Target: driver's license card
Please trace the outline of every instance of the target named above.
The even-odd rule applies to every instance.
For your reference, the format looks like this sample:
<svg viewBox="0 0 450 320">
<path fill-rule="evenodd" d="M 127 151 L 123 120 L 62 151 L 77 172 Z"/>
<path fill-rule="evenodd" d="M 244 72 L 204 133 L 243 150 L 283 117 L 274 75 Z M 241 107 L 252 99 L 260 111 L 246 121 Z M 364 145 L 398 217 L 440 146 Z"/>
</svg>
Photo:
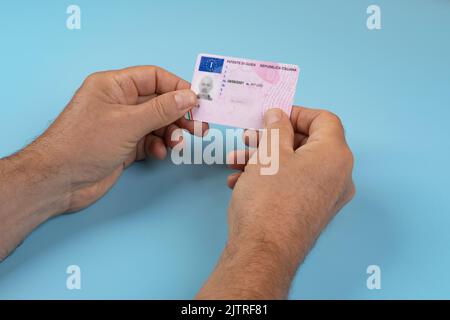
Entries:
<svg viewBox="0 0 450 320">
<path fill-rule="evenodd" d="M 191 88 L 197 94 L 199 106 L 194 108 L 186 115 L 188 119 L 242 128 L 263 129 L 263 117 L 266 110 L 273 107 L 280 108 L 289 116 L 291 112 L 299 71 L 299 67 L 295 65 L 261 61 L 207 54 L 200 54 L 197 58 Z"/>
</svg>

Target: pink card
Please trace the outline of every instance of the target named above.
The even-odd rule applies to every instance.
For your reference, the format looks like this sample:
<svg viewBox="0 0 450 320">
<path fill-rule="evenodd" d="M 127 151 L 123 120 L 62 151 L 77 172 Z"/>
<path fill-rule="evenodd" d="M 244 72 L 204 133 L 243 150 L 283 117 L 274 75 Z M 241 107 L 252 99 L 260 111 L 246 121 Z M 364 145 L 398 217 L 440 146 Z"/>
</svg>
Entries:
<svg viewBox="0 0 450 320">
<path fill-rule="evenodd" d="M 258 129 L 263 129 L 263 116 L 266 110 L 273 107 L 281 108 L 289 116 L 291 112 L 299 71 L 298 66 L 294 65 L 260 61 L 206 54 L 200 54 L 197 58 L 191 88 L 197 95 L 199 99 L 199 107 L 195 107 L 185 116 L 189 119 L 243 128 Z"/>
</svg>

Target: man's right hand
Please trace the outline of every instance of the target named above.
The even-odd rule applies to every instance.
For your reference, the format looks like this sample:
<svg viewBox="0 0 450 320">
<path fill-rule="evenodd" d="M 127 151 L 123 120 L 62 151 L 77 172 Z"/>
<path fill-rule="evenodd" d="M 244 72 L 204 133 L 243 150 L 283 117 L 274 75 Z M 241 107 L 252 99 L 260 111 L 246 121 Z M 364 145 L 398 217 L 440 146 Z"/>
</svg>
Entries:
<svg viewBox="0 0 450 320">
<path fill-rule="evenodd" d="M 345 140 L 343 127 L 338 117 L 327 111 L 315 110 L 294 106 L 290 120 L 280 109 L 271 109 L 265 115 L 267 134 L 261 136 L 259 147 L 268 145 L 275 128 L 279 133 L 279 146 L 270 145 L 271 149 L 279 147 L 279 171 L 273 175 L 261 175 L 262 164 L 258 160 L 242 165 L 232 165 L 233 168 L 242 171 L 229 176 L 227 184 L 234 189 L 229 209 L 229 236 L 228 243 L 217 268 L 198 296 L 200 298 L 285 298 L 297 268 L 320 233 L 337 211 L 343 207 L 354 195 L 355 190 L 352 178 L 353 156 Z M 255 157 L 259 153 L 255 152 L 247 157 Z M 231 157 L 237 159 L 237 152 Z"/>
</svg>

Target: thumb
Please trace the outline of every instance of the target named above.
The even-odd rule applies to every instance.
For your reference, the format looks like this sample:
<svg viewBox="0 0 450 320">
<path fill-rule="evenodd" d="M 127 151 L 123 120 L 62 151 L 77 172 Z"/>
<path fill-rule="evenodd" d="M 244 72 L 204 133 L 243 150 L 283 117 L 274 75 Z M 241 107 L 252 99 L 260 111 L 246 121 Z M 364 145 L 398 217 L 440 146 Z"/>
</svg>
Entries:
<svg viewBox="0 0 450 320">
<path fill-rule="evenodd" d="M 264 115 L 264 121 L 266 132 L 263 136 L 261 143 L 269 144 L 270 143 L 276 142 L 280 148 L 281 149 L 287 149 L 293 150 L 294 144 L 294 131 L 291 122 L 289 118 L 284 111 L 278 108 L 270 108 Z M 279 141 L 272 141 L 273 136 L 276 131 L 278 131 Z"/>
<path fill-rule="evenodd" d="M 172 123 L 185 115 L 188 110 L 197 105 L 197 99 L 196 94 L 191 90 L 187 89 L 185 90 L 179 90 L 170 92 L 160 95 L 141 104 L 136 106 L 137 117 L 139 120 L 140 125 L 139 126 L 140 136 L 143 136 L 155 130 L 159 129 Z"/>
</svg>

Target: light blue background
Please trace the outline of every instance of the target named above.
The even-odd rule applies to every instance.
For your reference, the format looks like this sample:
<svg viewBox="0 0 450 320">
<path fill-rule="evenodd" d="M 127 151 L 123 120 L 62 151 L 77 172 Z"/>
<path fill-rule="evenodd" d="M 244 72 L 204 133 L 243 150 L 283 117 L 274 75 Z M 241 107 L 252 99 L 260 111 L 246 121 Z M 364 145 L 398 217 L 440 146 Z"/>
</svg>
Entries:
<svg viewBox="0 0 450 320">
<path fill-rule="evenodd" d="M 63 108 L 86 76 L 95 71 L 141 64 L 158 64 L 190 80 L 196 55 L 204 52 L 297 64 L 302 68 L 295 103 L 308 106 L 331 109 L 342 118 L 356 161 L 354 175 L 358 195 L 327 228 L 302 267 L 292 287 L 291 298 L 358 298 L 450 298 L 450 203 L 449 199 L 450 127 L 450 0 L 245 1 L 76 1 L 82 11 L 82 30 L 66 30 L 66 11 L 69 1 L 3 1 L 0 5 L 1 72 L 0 89 L 0 156 L 5 156 L 21 148 L 42 132 Z M 231 193 L 225 185 L 228 170 L 221 166 L 176 166 L 167 161 L 137 164 L 127 171 L 116 186 L 99 202 L 82 212 L 53 219 L 40 227 L 0 267 L 0 298 L 192 298 L 212 270 L 226 241 L 226 209 Z M 70 291 L 65 288 L 66 266 L 78 264 L 82 271 L 82 291 Z M 382 12 L 382 31 L 369 31 L 366 27 L 366 8 L 373 3 L 380 5 Z M 382 272 L 382 290 L 369 291 L 366 287 L 366 267 L 372 264 L 380 265 Z"/>
</svg>

